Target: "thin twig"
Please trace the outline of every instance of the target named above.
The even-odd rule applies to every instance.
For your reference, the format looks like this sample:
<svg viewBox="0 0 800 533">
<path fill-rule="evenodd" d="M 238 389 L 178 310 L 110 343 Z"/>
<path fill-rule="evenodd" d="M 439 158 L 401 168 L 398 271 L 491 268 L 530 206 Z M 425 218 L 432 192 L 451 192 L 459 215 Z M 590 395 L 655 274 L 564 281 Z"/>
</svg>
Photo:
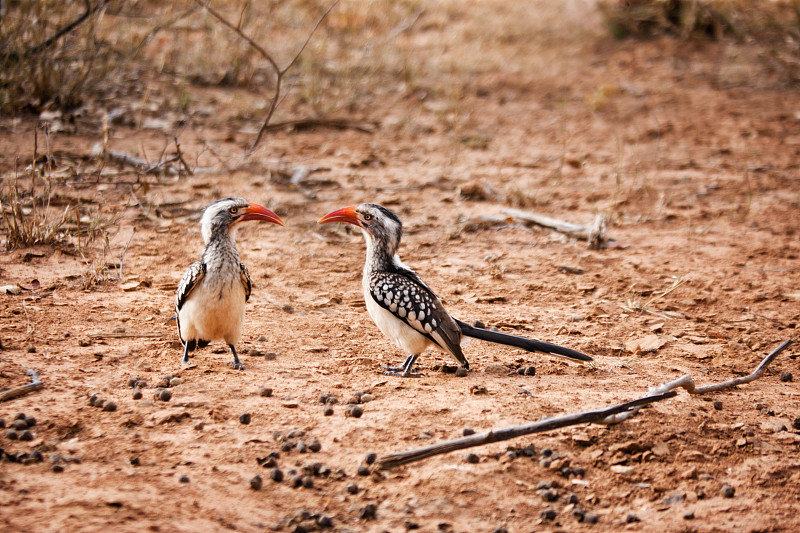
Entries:
<svg viewBox="0 0 800 533">
<path fill-rule="evenodd" d="M 377 464 L 379 469 L 388 469 L 437 455 L 467 448 L 511 439 L 524 435 L 548 431 L 583 423 L 600 421 L 615 414 L 678 395 L 673 390 L 660 395 L 649 396 L 602 409 L 582 412 L 546 419 L 526 425 L 509 427 L 494 431 L 490 431 L 444 442 L 408 451 L 396 453 L 379 458 Z"/>
<path fill-rule="evenodd" d="M 40 53 L 51 46 L 62 37 L 76 28 L 89 18 L 89 16 L 97 12 L 110 2 L 110 0 L 101 0 L 96 6 L 91 6 L 89 0 L 85 0 L 86 10 L 84 13 L 71 22 L 60 28 L 50 37 L 43 42 L 27 49 L 22 53 L 23 57 L 29 57 Z"/>
<path fill-rule="evenodd" d="M 10 389 L 6 391 L 0 392 L 0 402 L 7 401 L 40 389 L 43 387 L 43 382 L 38 379 L 39 372 L 30 369 L 26 372 L 31 378 L 31 383 Z"/>
</svg>

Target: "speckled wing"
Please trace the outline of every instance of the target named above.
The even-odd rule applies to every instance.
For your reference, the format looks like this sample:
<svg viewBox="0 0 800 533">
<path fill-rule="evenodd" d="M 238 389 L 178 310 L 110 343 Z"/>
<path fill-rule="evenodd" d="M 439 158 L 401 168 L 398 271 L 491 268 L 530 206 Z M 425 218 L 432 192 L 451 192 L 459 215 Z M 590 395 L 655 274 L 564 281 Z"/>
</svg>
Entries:
<svg viewBox="0 0 800 533">
<path fill-rule="evenodd" d="M 206 265 L 201 261 L 193 262 L 183 276 L 179 284 L 176 295 L 176 314 L 179 312 L 191 293 L 197 285 L 203 278 L 206 272 Z"/>
<path fill-rule="evenodd" d="M 240 263 L 240 274 L 242 283 L 245 290 L 245 303 L 249 300 L 252 288 L 251 279 L 248 271 L 246 267 L 243 263 Z"/>
<path fill-rule="evenodd" d="M 460 346 L 461 332 L 454 320 L 447 312 L 439 299 L 419 278 L 414 271 L 378 272 L 372 274 L 369 279 L 370 294 L 376 303 L 454 356 L 462 365 L 468 365 Z"/>
</svg>

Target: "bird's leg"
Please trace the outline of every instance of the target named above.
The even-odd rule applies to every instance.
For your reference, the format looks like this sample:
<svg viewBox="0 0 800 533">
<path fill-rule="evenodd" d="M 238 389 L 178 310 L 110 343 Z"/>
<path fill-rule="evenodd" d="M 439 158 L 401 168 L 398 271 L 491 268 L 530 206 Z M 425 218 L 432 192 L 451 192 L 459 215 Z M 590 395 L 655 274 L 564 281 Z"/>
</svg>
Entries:
<svg viewBox="0 0 800 533">
<path fill-rule="evenodd" d="M 228 363 L 233 368 L 237 370 L 244 370 L 244 365 L 240 361 L 234 346 L 233 344 L 228 344 L 229 347 L 234 357 L 234 361 Z"/>
<path fill-rule="evenodd" d="M 400 377 L 421 377 L 423 374 L 415 373 L 417 374 L 411 373 L 412 368 L 419 354 L 412 354 L 407 357 L 402 366 L 396 367 L 384 367 L 385 371 L 384 374 Z"/>
<path fill-rule="evenodd" d="M 184 350 L 183 355 L 181 359 L 181 363 L 182 365 L 186 365 L 190 364 L 188 354 L 190 350 L 190 343 L 194 344 L 193 343 L 193 341 L 187 341 L 184 345 Z"/>
</svg>

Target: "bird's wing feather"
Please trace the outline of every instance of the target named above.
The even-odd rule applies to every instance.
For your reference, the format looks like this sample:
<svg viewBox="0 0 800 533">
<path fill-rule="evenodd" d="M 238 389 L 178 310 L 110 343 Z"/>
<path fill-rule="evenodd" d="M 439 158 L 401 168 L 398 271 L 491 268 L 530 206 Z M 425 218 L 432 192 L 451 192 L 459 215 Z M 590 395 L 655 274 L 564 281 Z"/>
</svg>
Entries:
<svg viewBox="0 0 800 533">
<path fill-rule="evenodd" d="M 252 288 L 251 279 L 248 271 L 244 263 L 240 263 L 240 274 L 242 283 L 245 289 L 245 303 L 249 300 Z"/>
<path fill-rule="evenodd" d="M 393 272 L 375 272 L 369 278 L 370 295 L 377 304 L 390 312 L 396 317 L 455 357 L 461 364 L 468 365 L 460 346 L 461 330 L 445 309 L 438 297 L 419 278 L 413 271 L 404 269 Z"/>
<path fill-rule="evenodd" d="M 205 263 L 201 261 L 193 262 L 183 276 L 179 284 L 176 295 L 176 313 L 179 312 L 191 293 L 197 285 L 203 278 L 206 272 L 206 267 Z"/>
</svg>

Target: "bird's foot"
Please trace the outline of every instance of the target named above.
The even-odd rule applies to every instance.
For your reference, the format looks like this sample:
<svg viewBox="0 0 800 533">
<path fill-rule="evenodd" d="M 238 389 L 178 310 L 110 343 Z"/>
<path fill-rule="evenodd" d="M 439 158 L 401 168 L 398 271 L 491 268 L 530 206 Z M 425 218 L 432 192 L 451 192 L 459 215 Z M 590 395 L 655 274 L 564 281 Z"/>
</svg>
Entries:
<svg viewBox="0 0 800 533">
<path fill-rule="evenodd" d="M 392 369 L 394 367 L 384 367 L 385 371 L 381 374 L 391 376 L 409 378 L 420 378 L 424 375 L 420 373 L 412 373 L 409 371 L 405 371 L 401 368 Z"/>
<path fill-rule="evenodd" d="M 239 361 L 231 361 L 227 364 L 230 366 L 234 369 L 237 370 L 244 370 L 244 365 Z"/>
</svg>

